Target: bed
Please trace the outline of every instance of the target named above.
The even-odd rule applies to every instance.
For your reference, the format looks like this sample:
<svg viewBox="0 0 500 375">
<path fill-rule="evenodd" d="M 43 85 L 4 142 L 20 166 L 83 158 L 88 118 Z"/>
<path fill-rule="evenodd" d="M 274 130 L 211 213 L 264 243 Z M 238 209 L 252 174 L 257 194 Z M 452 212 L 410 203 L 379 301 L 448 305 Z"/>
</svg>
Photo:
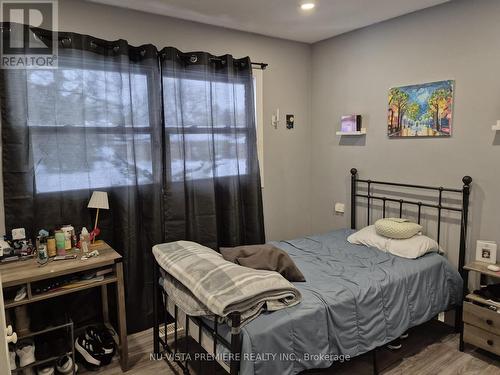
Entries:
<svg viewBox="0 0 500 375">
<path fill-rule="evenodd" d="M 183 335 L 193 337 L 230 374 L 254 375 L 269 374 L 296 374 L 304 370 L 330 367 L 334 363 L 369 352 L 373 353 L 374 374 L 378 372 L 376 361 L 376 349 L 396 339 L 408 329 L 429 321 L 439 313 L 453 308 L 457 310 L 456 327 L 460 327 L 463 283 L 460 273 L 439 253 L 430 253 L 415 260 L 400 258 L 373 248 L 347 243 L 347 237 L 355 231 L 357 203 L 361 198 L 366 200 L 368 225 L 373 210 L 372 201 L 381 200 L 384 218 L 388 202 L 395 202 L 400 208 L 400 217 L 404 212 L 403 205 L 416 205 L 419 223 L 423 206 L 437 209 L 438 227 L 437 241 L 440 239 L 442 210 L 452 210 L 461 214 L 459 271 L 464 260 L 470 178 L 463 178 L 463 189 L 451 189 L 358 179 L 357 170 L 351 170 L 352 189 L 351 196 L 351 229 L 336 230 L 328 233 L 272 243 L 288 253 L 307 279 L 306 283 L 294 283 L 304 298 L 299 305 L 275 312 L 262 314 L 241 329 L 237 313 L 232 318 L 232 328 L 203 318 L 186 317 L 162 288 L 158 288 L 156 303 L 163 303 L 164 323 L 170 314 L 175 324 L 175 344 L 171 347 L 160 335 L 155 323 L 155 352 L 160 353 L 160 347 L 174 355 L 172 347 L 176 348 L 178 326 L 183 326 Z M 438 193 L 436 204 L 375 195 L 372 189 L 375 184 L 434 190 Z M 461 207 L 447 206 L 442 202 L 445 193 L 461 194 Z M 188 357 L 174 357 L 184 371 L 188 372 Z M 359 189 L 360 184 L 366 184 L 365 189 Z M 156 265 L 156 277 L 160 271 Z M 160 324 L 160 316 L 155 319 Z"/>
</svg>

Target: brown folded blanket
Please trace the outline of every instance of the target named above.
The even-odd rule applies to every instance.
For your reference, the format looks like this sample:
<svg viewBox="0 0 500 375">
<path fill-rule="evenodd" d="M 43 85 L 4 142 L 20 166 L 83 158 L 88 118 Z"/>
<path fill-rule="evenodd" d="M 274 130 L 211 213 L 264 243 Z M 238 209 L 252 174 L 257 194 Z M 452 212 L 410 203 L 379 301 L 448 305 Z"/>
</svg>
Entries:
<svg viewBox="0 0 500 375">
<path fill-rule="evenodd" d="M 230 248 L 220 248 L 220 252 L 225 260 L 232 262 L 245 267 L 262 270 L 268 270 L 278 272 L 290 282 L 304 282 L 305 278 L 288 254 L 284 251 L 270 244 L 263 244 L 261 245 L 249 245 Z"/>
</svg>

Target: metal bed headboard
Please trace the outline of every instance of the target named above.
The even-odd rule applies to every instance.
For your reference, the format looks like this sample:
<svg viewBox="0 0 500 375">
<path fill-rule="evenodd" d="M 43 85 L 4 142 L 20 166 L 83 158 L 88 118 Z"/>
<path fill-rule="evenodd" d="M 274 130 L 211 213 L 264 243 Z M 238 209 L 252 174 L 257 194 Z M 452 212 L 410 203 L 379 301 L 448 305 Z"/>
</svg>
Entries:
<svg viewBox="0 0 500 375">
<path fill-rule="evenodd" d="M 356 218 L 357 198 L 363 198 L 367 200 L 367 225 L 370 225 L 372 202 L 374 200 L 382 201 L 382 214 L 385 219 L 386 215 L 387 202 L 392 202 L 399 203 L 399 217 L 403 216 L 403 205 L 416 206 L 418 210 L 417 213 L 418 222 L 420 225 L 422 214 L 422 207 L 433 208 L 437 210 L 437 242 L 440 242 L 441 229 L 442 211 L 452 211 L 461 213 L 461 221 L 458 272 L 463 276 L 463 269 L 465 258 L 470 190 L 472 179 L 469 175 L 462 178 L 463 186 L 461 189 L 419 185 L 362 179 L 358 178 L 358 172 L 356 168 L 351 168 L 351 229 L 356 229 Z M 416 200 L 400 199 L 372 194 L 371 187 L 375 185 L 401 187 L 422 190 L 433 191 L 437 191 L 437 204 L 427 203 Z M 461 207 L 448 206 L 443 203 L 443 194 L 445 192 L 463 195 Z M 366 194 L 360 193 L 357 188 L 359 183 L 366 184 L 367 188 Z M 398 191 L 390 191 L 391 196 L 397 195 Z"/>
</svg>

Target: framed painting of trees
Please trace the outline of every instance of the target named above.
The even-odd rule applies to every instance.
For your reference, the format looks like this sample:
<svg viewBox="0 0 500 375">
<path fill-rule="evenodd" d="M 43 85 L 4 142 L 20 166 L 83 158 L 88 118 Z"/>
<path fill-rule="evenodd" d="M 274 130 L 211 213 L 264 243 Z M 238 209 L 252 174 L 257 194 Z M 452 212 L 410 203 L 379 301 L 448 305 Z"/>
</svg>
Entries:
<svg viewBox="0 0 500 375">
<path fill-rule="evenodd" d="M 454 81 L 448 80 L 429 83 L 407 86 L 392 88 L 389 91 L 388 102 L 388 137 L 450 137 L 452 128 L 454 84 Z"/>
</svg>

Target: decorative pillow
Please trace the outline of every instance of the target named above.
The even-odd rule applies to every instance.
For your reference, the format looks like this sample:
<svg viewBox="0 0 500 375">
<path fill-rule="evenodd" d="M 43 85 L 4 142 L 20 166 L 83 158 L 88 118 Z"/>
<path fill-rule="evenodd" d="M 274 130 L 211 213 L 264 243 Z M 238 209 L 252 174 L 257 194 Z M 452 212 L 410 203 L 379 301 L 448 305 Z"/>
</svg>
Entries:
<svg viewBox="0 0 500 375">
<path fill-rule="evenodd" d="M 261 245 L 250 245 L 231 248 L 219 248 L 224 259 L 242 266 L 255 269 L 275 271 L 279 273 L 290 282 L 302 282 L 306 280 L 291 258 L 285 251 L 270 244 L 263 244 Z"/>
<path fill-rule="evenodd" d="M 376 230 L 374 225 L 370 225 L 354 233 L 347 238 L 348 242 L 353 244 L 364 245 L 370 247 L 374 247 L 385 252 L 387 251 L 388 243 L 391 240 L 388 238 L 377 234 Z"/>
<path fill-rule="evenodd" d="M 405 258 L 414 259 L 418 258 L 424 255 L 429 252 L 439 252 L 439 247 L 438 243 L 434 240 L 424 235 L 416 235 L 411 238 L 398 240 L 399 239 L 389 239 L 388 246 L 387 250 L 392 254 L 401 257 Z"/>
<path fill-rule="evenodd" d="M 412 237 L 422 231 L 422 226 L 405 219 L 395 218 L 387 218 L 385 219 L 381 219 L 376 221 L 375 226 L 376 231 L 379 235 L 393 239 L 407 239 Z"/>
</svg>

